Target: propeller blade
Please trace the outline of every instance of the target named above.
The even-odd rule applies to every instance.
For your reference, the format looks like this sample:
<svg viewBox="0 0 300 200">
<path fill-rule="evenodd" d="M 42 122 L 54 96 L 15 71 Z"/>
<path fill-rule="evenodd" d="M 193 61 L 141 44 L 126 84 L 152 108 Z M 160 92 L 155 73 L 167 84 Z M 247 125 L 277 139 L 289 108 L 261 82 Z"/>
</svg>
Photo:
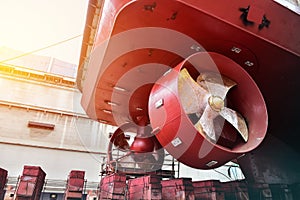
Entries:
<svg viewBox="0 0 300 200">
<path fill-rule="evenodd" d="M 195 81 L 190 75 L 187 69 L 183 68 L 180 72 L 178 82 L 178 90 L 181 103 L 186 114 L 198 113 L 202 111 L 204 109 L 203 106 L 204 104 L 204 107 L 207 103 L 206 102 L 208 92 Z"/>
<path fill-rule="evenodd" d="M 197 78 L 197 83 L 208 90 L 212 95 L 221 97 L 224 100 L 228 91 L 234 86 L 238 84 L 236 83 L 227 77 L 213 72 L 203 72 L 205 73 L 201 73 Z"/>
<path fill-rule="evenodd" d="M 178 82 L 178 91 L 182 106 L 186 114 L 191 114 L 195 113 L 201 116 L 198 122 L 194 125 L 197 130 L 201 133 L 207 135 L 211 140 L 216 141 L 218 133 L 217 134 L 214 125 L 214 119 L 219 115 L 220 115 L 231 124 L 240 134 L 245 142 L 249 141 L 248 140 L 248 130 L 246 122 L 244 118 L 237 112 L 229 108 L 225 107 L 225 98 L 229 90 L 238 84 L 227 77 L 217 73 L 211 72 L 205 72 L 200 74 L 197 78 L 197 82 L 191 77 L 187 69 L 183 68 L 180 72 Z"/>
<path fill-rule="evenodd" d="M 245 120 L 242 116 L 242 115 L 235 111 L 229 108 L 225 107 L 219 112 L 220 115 L 236 128 L 236 129 L 240 134 L 245 142 L 249 141 L 248 140 L 248 128 Z"/>
<path fill-rule="evenodd" d="M 120 134 L 122 135 L 117 136 L 113 142 L 116 147 L 117 148 L 122 151 L 126 151 L 129 150 L 129 144 L 124 134 Z"/>
<path fill-rule="evenodd" d="M 208 104 L 198 122 L 194 125 L 197 130 L 201 133 L 205 134 L 206 135 L 211 139 L 214 141 L 216 141 L 216 135 L 213 121 L 218 115 L 218 113 L 212 109 L 211 108 Z"/>
</svg>

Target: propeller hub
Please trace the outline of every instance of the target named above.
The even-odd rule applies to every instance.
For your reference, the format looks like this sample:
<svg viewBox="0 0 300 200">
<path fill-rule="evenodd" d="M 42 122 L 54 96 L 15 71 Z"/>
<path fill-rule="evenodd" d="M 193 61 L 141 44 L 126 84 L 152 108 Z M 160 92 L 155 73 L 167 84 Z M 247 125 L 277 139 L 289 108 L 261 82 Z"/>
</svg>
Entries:
<svg viewBox="0 0 300 200">
<path fill-rule="evenodd" d="M 212 96 L 209 97 L 208 101 L 210 106 L 214 111 L 219 112 L 224 108 L 224 103 L 225 105 L 224 101 L 221 97 L 212 95 Z"/>
</svg>

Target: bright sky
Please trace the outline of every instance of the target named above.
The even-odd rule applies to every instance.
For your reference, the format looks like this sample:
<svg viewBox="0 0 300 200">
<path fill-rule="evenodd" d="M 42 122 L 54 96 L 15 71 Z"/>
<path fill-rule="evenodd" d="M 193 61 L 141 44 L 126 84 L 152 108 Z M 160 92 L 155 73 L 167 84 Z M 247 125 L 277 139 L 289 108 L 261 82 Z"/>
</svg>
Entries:
<svg viewBox="0 0 300 200">
<path fill-rule="evenodd" d="M 5 46 L 17 50 L 28 52 L 43 48 L 79 35 L 83 34 L 87 10 L 88 0 L 0 0 L 0 47 Z M 78 64 L 82 39 L 82 36 L 81 36 L 69 41 L 34 54 L 49 56 L 51 56 L 71 63 Z"/>
</svg>

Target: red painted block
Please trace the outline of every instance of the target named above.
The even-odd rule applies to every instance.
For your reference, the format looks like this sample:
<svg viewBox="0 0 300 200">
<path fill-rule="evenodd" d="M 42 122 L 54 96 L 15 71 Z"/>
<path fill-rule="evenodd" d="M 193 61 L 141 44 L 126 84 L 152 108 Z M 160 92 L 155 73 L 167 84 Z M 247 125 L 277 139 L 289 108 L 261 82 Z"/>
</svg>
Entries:
<svg viewBox="0 0 300 200">
<path fill-rule="evenodd" d="M 82 198 L 82 193 L 80 192 L 75 192 L 67 191 L 65 195 L 66 195 L 66 199 L 79 200 L 83 199 Z"/>
<path fill-rule="evenodd" d="M 35 192 L 37 182 L 37 178 L 35 177 L 26 176 L 22 176 L 20 181 L 19 184 L 17 191 L 17 196 L 31 197 L 35 196 L 36 190 Z"/>
<path fill-rule="evenodd" d="M 194 191 L 194 189 L 192 185 L 176 185 L 172 186 L 163 186 L 161 187 L 165 190 L 170 190 L 168 189 L 172 190 L 176 190 L 180 191 L 181 190 L 190 191 Z"/>
<path fill-rule="evenodd" d="M 41 177 L 41 178 L 45 177 L 46 174 L 45 173 L 41 168 L 42 167 L 36 166 L 24 166 L 23 171 L 23 175 L 30 176 Z"/>
<path fill-rule="evenodd" d="M 157 199 L 162 199 L 162 187 L 160 183 L 161 181 L 161 177 L 154 175 L 147 175 L 149 176 L 144 176 L 133 179 L 128 180 L 128 199 L 133 199 L 131 200 L 140 199 L 146 200 Z"/>
<path fill-rule="evenodd" d="M 194 192 L 195 194 L 199 193 L 203 193 L 218 192 L 222 192 L 224 191 L 220 188 L 212 187 L 203 187 L 201 188 L 194 188 Z"/>
<path fill-rule="evenodd" d="M 0 190 L 0 199 L 4 199 L 5 194 L 5 190 Z"/>
<path fill-rule="evenodd" d="M 83 190 L 84 183 L 84 179 L 78 178 L 70 178 L 68 181 L 68 190 L 71 191 L 75 191 L 79 192 L 78 191 L 82 192 Z"/>
<path fill-rule="evenodd" d="M 213 187 L 217 188 L 221 187 L 221 182 L 218 180 L 207 180 L 205 181 L 196 181 L 192 182 L 193 187 L 196 188 L 209 187 Z"/>
<path fill-rule="evenodd" d="M 162 199 L 193 199 L 195 198 L 194 193 L 194 189 L 192 183 L 192 179 L 190 178 L 179 178 L 181 179 L 177 179 L 165 180 L 161 181 L 162 187 Z"/>
<path fill-rule="evenodd" d="M 39 166 L 24 166 L 23 170 L 23 174 L 21 177 L 16 193 L 16 200 L 21 200 L 25 199 L 32 200 L 39 200 L 40 198 L 41 192 L 43 187 L 46 174 Z"/>
<path fill-rule="evenodd" d="M 197 181 L 193 182 L 195 199 L 198 200 L 225 200 L 225 195 L 223 190 L 222 189 L 221 182 L 217 180 L 208 180 L 206 181 Z"/>
<path fill-rule="evenodd" d="M 114 174 L 107 176 L 103 177 L 100 183 L 99 198 L 100 200 L 103 199 L 124 199 L 125 191 L 127 186 L 126 185 L 126 175 L 120 174 Z"/>
<path fill-rule="evenodd" d="M 120 199 L 124 200 L 124 194 L 113 194 L 108 192 L 102 191 L 101 193 L 100 191 L 99 200 L 104 200 L 113 199 L 115 200 Z"/>
<path fill-rule="evenodd" d="M 3 190 L 7 180 L 7 174 L 8 174 L 7 170 L 0 168 L 0 191 Z"/>
<path fill-rule="evenodd" d="M 225 197 L 224 192 L 209 192 L 205 193 L 199 193 L 195 194 L 197 193 L 193 194 L 195 195 L 195 200 L 225 200 Z"/>
<path fill-rule="evenodd" d="M 151 184 L 147 185 L 139 185 L 129 186 L 128 184 L 128 191 L 130 192 L 134 192 L 143 190 L 147 190 L 160 189 L 162 188 L 161 184 Z"/>
<path fill-rule="evenodd" d="M 170 187 L 177 185 L 184 185 L 188 186 L 188 185 L 192 186 L 192 179 L 190 178 L 177 178 L 179 179 L 163 180 L 162 179 L 161 183 L 163 187 L 167 187 L 172 186 Z"/>
<path fill-rule="evenodd" d="M 178 190 L 172 190 L 174 191 L 170 191 L 166 193 L 167 192 L 162 191 L 162 198 L 163 200 L 167 200 L 174 199 L 179 200 L 183 199 L 188 200 L 193 200 L 195 199 L 195 195 L 194 195 L 193 191 L 185 191 L 181 190 L 177 191 Z"/>
<path fill-rule="evenodd" d="M 129 199 L 162 199 L 162 189 L 160 184 L 151 184 L 145 187 L 143 185 L 137 186 L 133 186 L 128 188 L 128 195 Z"/>
<path fill-rule="evenodd" d="M 124 183 L 120 182 L 116 182 L 112 183 L 109 183 L 101 185 L 100 188 L 101 191 L 105 191 L 114 194 L 112 193 L 117 194 L 123 194 L 125 190 L 126 186 L 127 188 L 125 181 Z"/>
<path fill-rule="evenodd" d="M 149 176 L 144 176 L 133 179 L 130 179 L 128 182 L 128 186 L 130 187 L 136 185 L 147 185 L 155 183 L 159 183 L 159 185 L 161 181 L 161 177 L 154 175 L 147 175 Z"/>
<path fill-rule="evenodd" d="M 152 200 L 156 199 L 154 200 L 162 199 L 162 194 L 160 189 L 157 190 L 155 189 L 151 190 L 141 190 L 137 192 L 133 193 L 129 193 L 128 195 L 128 199 L 131 200 L 141 199 L 146 200 Z"/>
<path fill-rule="evenodd" d="M 104 184 L 114 182 L 125 182 L 126 180 L 126 175 L 124 174 L 115 174 L 117 173 L 106 176 L 103 178 L 102 179 L 100 183 L 100 184 Z"/>
<path fill-rule="evenodd" d="M 74 199 L 72 200 L 78 199 L 78 200 L 82 198 L 82 193 L 84 185 L 84 179 L 85 171 L 75 170 L 70 171 L 68 178 L 67 187 L 67 188 L 65 192 L 65 199 Z"/>
<path fill-rule="evenodd" d="M 69 175 L 70 180 L 71 178 L 84 179 L 85 173 L 85 171 L 77 170 L 72 170 Z"/>
</svg>

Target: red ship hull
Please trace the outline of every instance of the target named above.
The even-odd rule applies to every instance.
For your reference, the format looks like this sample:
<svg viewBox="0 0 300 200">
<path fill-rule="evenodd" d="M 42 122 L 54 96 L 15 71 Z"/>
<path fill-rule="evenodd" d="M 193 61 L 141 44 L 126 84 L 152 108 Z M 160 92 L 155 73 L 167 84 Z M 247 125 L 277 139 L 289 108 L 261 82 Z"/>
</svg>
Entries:
<svg viewBox="0 0 300 200">
<path fill-rule="evenodd" d="M 138 122 L 141 116 L 148 116 L 148 106 L 149 96 L 153 85 L 168 69 L 173 68 L 188 57 L 200 51 L 213 52 L 226 56 L 242 67 L 255 81 L 265 100 L 269 116 L 267 137 L 261 147 L 266 147 L 266 151 L 260 150 L 256 152 L 271 152 L 267 147 L 273 143 L 268 143 L 273 137 L 287 144 L 289 149 L 298 156 L 300 151 L 298 142 L 300 127 L 297 123 L 297 116 L 300 109 L 298 101 L 299 95 L 296 91 L 300 86 L 300 82 L 297 77 L 300 70 L 300 40 L 298 36 L 300 32 L 300 16 L 273 1 L 245 1 L 231 0 L 229 4 L 222 1 L 188 0 L 183 1 L 175 0 L 154 1 L 144 0 L 137 1 L 123 0 L 103 1 L 96 37 L 93 45 L 88 46 L 92 33 L 90 29 L 95 11 L 92 5 L 95 1 L 91 1 L 89 10 L 84 38 L 78 75 L 79 87 L 83 92 L 82 105 L 90 117 L 100 122 L 118 126 L 128 122 Z M 277 163 L 281 163 L 286 159 L 276 161 L 273 168 L 283 173 L 289 170 L 290 166 L 274 167 Z M 288 176 L 299 175 L 299 170 L 293 170 Z M 246 156 L 243 162 L 249 163 L 251 159 Z M 268 170 L 263 166 L 255 166 L 263 170 Z M 277 158 L 268 158 L 272 161 Z M 266 120 L 263 116 L 260 120 Z M 298 166 L 298 161 L 294 162 Z"/>
</svg>

